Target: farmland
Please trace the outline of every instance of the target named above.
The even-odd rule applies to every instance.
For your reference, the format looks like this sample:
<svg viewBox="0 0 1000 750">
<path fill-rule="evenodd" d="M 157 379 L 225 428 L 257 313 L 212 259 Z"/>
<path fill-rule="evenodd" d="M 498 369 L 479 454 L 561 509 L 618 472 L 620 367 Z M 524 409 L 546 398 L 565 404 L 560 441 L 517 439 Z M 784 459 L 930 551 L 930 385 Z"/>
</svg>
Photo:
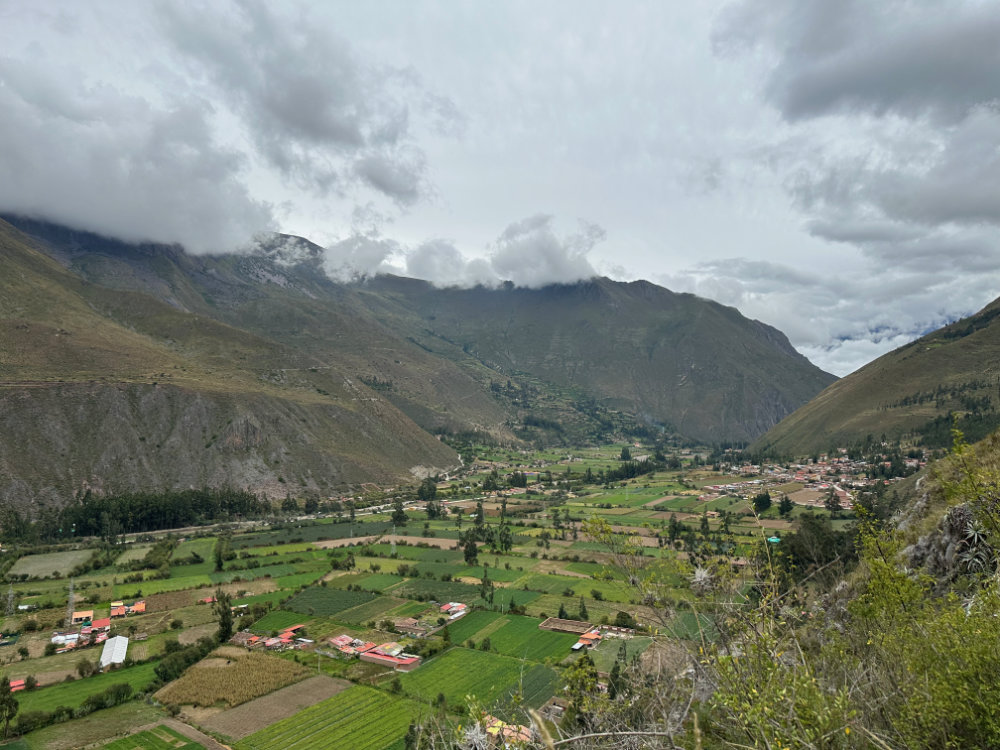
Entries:
<svg viewBox="0 0 1000 750">
<path fill-rule="evenodd" d="M 254 632 L 265 634 L 275 631 L 279 631 L 297 624 L 302 624 L 304 619 L 302 615 L 296 612 L 290 612 L 282 610 L 270 612 L 253 624 L 252 628 Z"/>
<path fill-rule="evenodd" d="M 42 689 L 19 694 L 18 698 L 22 712 L 33 711 L 43 711 L 50 712 L 60 706 L 77 707 L 89 696 L 99 693 L 116 684 L 122 683 L 127 684 L 138 692 L 145 688 L 154 680 L 153 664 L 144 664 L 124 669 L 120 669 L 86 678 L 58 684 Z"/>
<path fill-rule="evenodd" d="M 236 750 L 311 750 L 323 748 L 351 748 L 355 750 L 383 750 L 402 738 L 411 720 L 419 714 L 419 707 L 409 701 L 391 697 L 380 691 L 359 686 L 355 686 L 248 737 L 235 745 Z"/>
<path fill-rule="evenodd" d="M 401 676 L 404 693 L 427 702 L 434 701 L 439 693 L 443 694 L 449 706 L 461 706 L 466 704 L 469 696 L 473 696 L 485 706 L 489 706 L 503 695 L 510 685 L 515 683 L 524 664 L 516 659 L 492 653 L 455 647 L 415 671 Z"/>
<path fill-rule="evenodd" d="M 304 614 L 329 616 L 340 612 L 369 602 L 376 598 L 374 593 L 342 590 L 329 587 L 311 587 L 301 592 L 287 603 L 286 608 Z"/>
<path fill-rule="evenodd" d="M 304 677 L 307 671 L 296 663 L 264 653 L 251 653 L 241 649 L 234 649 L 224 653 L 216 652 L 188 669 L 181 677 L 163 688 L 154 695 L 163 703 L 181 705 L 210 706 L 222 703 L 232 707 L 266 694 Z"/>
<path fill-rule="evenodd" d="M 263 697 L 248 702 L 210 717 L 204 724 L 205 728 L 234 740 L 238 740 L 294 715 L 300 711 L 335 695 L 350 687 L 352 683 L 323 676 L 314 676 L 280 689 Z"/>
<path fill-rule="evenodd" d="M 6 632 L 21 631 L 16 645 L 0 652 L 4 673 L 15 679 L 34 674 L 42 687 L 18 694 L 22 717 L 64 706 L 73 709 L 117 682 L 155 693 L 155 701 L 99 710 L 95 715 L 120 716 L 129 707 L 148 729 L 125 740 L 140 749 L 164 740 L 154 729 L 167 720 L 201 725 L 237 748 L 300 747 L 396 748 L 412 717 L 433 713 L 458 724 L 470 700 L 509 721 L 528 722 L 524 707 L 538 707 L 561 690 L 576 636 L 539 629 L 540 618 L 563 610 L 595 624 L 613 623 L 622 611 L 649 625 L 647 634 L 622 641 L 608 639 L 590 654 L 601 673 L 612 669 L 622 642 L 631 665 L 652 642 L 715 635 L 711 618 L 677 606 L 671 619 L 631 601 L 640 597 L 605 545 L 586 536 L 578 522 L 594 514 L 605 514 L 620 534 L 638 533 L 647 546 L 642 575 L 657 576 L 670 601 L 690 596 L 684 565 L 673 555 L 683 542 L 665 540 L 668 515 L 649 504 L 694 510 L 700 501 L 670 475 L 629 482 L 628 492 L 618 486 L 575 488 L 576 497 L 508 498 L 513 546 L 507 550 L 496 544 L 500 503 L 488 498 L 475 560 L 466 561 L 457 537 L 473 528 L 474 500 L 461 502 L 462 514 L 426 519 L 419 504 L 407 509 L 408 522 L 390 544 L 388 513 L 363 514 L 353 523 L 327 520 L 280 520 L 269 527 L 225 529 L 226 555 L 220 572 L 213 556 L 220 538 L 207 531 L 163 541 L 169 554 L 148 562 L 146 556 L 162 542 L 143 536 L 102 558 L 78 539 L 72 549 L 49 545 L 8 559 L 14 599 L 39 608 L 5 617 Z M 99 647 L 45 655 L 52 631 L 65 628 L 70 564 L 102 565 L 74 576 L 75 609 L 93 609 L 95 618 L 109 617 L 111 600 L 146 599 L 146 613 L 111 620 L 111 634 L 134 637 L 128 656 L 143 663 L 102 675 L 64 682 L 83 660 L 95 662 Z M 234 630 L 265 636 L 302 624 L 305 641 L 241 647 L 197 643 L 218 631 L 218 607 L 196 603 L 213 597 L 220 586 L 241 607 L 234 612 Z M 377 645 L 391 643 L 424 659 L 412 672 L 394 674 L 390 666 L 345 655 L 329 640 L 340 635 Z M 119 722 L 110 734 L 90 733 L 87 716 L 26 734 L 28 748 L 72 748 L 70 726 L 85 727 L 93 747 L 126 734 Z M 408 635 L 444 622 L 444 602 L 465 602 L 470 610 L 443 630 L 423 637 Z M 156 669 L 186 647 L 197 653 L 164 683 L 154 685 Z M 182 707 L 174 720 L 159 706 Z M 701 528 L 698 544 L 717 543 Z M 733 518 L 731 529 L 752 522 Z M 379 722 L 358 718 L 377 714 Z M 686 526 L 675 533 L 694 535 Z M 729 509 L 728 500 L 712 502 Z"/>
<path fill-rule="evenodd" d="M 10 576 L 24 576 L 32 578 L 57 577 L 65 577 L 73 568 L 89 559 L 93 552 L 87 549 L 68 551 L 26 556 L 19 558 L 9 572 Z"/>
<path fill-rule="evenodd" d="M 178 732 L 168 727 L 161 725 L 154 728 L 137 733 L 125 738 L 106 744 L 103 750 L 203 750 L 204 746 L 190 740 Z"/>
</svg>

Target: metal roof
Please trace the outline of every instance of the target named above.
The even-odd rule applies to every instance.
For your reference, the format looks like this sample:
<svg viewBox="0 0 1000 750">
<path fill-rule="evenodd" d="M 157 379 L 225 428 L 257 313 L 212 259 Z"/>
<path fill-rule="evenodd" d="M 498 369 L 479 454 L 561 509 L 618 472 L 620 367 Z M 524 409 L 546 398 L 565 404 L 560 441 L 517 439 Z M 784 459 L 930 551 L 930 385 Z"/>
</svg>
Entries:
<svg viewBox="0 0 1000 750">
<path fill-rule="evenodd" d="M 105 668 L 110 664 L 121 664 L 125 659 L 129 641 L 127 637 L 121 636 L 117 636 L 106 640 L 100 660 L 101 667 Z"/>
</svg>

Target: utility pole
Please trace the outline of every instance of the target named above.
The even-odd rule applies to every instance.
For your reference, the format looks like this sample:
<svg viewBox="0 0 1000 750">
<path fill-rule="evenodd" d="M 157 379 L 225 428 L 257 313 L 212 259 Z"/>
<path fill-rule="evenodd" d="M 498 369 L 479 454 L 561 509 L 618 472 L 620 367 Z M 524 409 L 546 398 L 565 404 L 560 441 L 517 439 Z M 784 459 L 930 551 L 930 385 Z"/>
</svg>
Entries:
<svg viewBox="0 0 1000 750">
<path fill-rule="evenodd" d="M 67 607 L 66 628 L 70 628 L 72 624 L 75 603 L 74 586 L 74 580 L 71 578 L 69 585 L 68 603 Z"/>
</svg>

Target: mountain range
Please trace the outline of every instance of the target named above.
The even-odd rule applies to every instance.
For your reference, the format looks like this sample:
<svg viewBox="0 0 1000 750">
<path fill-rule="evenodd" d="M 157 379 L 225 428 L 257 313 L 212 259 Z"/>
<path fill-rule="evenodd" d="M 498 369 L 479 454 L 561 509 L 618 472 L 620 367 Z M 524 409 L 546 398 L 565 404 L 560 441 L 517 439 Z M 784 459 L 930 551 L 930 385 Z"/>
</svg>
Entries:
<svg viewBox="0 0 1000 750">
<path fill-rule="evenodd" d="M 0 254 L 5 272 L 0 282 L 0 435 L 0 470 L 5 498 L 19 502 L 58 501 L 85 487 L 104 491 L 228 484 L 277 494 L 333 491 L 366 482 L 386 483 L 453 468 L 461 459 L 442 437 L 469 437 L 509 443 L 569 444 L 643 434 L 665 434 L 699 442 L 744 442 L 757 438 L 836 379 L 801 357 L 779 331 L 717 303 L 643 282 L 621 283 L 602 278 L 532 290 L 513 286 L 440 289 L 422 281 L 384 275 L 341 284 L 324 273 L 324 250 L 302 238 L 274 234 L 248 254 L 190 256 L 177 246 L 132 244 L 35 220 L 9 216 L 0 222 Z"/>
</svg>

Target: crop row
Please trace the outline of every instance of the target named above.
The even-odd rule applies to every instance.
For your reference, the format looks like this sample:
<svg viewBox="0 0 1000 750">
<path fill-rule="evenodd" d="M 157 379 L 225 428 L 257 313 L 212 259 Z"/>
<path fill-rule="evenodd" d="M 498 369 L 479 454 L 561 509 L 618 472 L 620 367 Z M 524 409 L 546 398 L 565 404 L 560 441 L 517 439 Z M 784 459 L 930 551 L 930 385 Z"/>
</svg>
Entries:
<svg viewBox="0 0 1000 750">
<path fill-rule="evenodd" d="M 400 678 L 405 692 L 427 701 L 435 700 L 442 693 L 450 706 L 463 705 L 468 696 L 475 696 L 483 705 L 488 706 L 515 685 L 521 671 L 521 663 L 517 660 L 491 653 L 460 648 L 454 648 L 415 671 L 404 675 Z"/>
<path fill-rule="evenodd" d="M 382 750 L 401 738 L 415 713 L 415 707 L 407 701 L 390 697 L 384 693 L 367 687 L 355 686 L 252 735 L 235 745 L 238 750 L 312 750 L 322 748 L 351 748 L 355 750 Z"/>
<path fill-rule="evenodd" d="M 303 614 L 329 616 L 374 600 L 376 596 L 369 592 L 349 591 L 327 587 L 311 587 L 301 592 L 286 603 L 286 608 Z"/>
</svg>

